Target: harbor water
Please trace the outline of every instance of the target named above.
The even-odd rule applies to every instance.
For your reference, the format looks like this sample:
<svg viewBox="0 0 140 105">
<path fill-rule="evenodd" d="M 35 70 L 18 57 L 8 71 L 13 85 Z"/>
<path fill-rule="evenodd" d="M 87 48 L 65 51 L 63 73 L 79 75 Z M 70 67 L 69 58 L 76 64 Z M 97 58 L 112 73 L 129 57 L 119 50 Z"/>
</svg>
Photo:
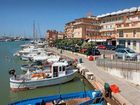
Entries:
<svg viewBox="0 0 140 105">
<path fill-rule="evenodd" d="M 7 105 L 9 103 L 24 99 L 37 97 L 41 96 L 45 96 L 57 94 L 69 93 L 73 92 L 77 92 L 91 89 L 90 85 L 89 85 L 80 78 L 83 78 L 79 75 L 77 75 L 77 76 L 74 80 L 67 83 L 54 86 L 51 86 L 40 88 L 29 90 L 17 92 L 11 92 L 10 90 L 9 81 L 9 77 L 10 77 L 9 73 L 8 73 L 10 69 L 16 69 L 16 74 L 19 74 L 23 72 L 20 70 L 20 66 L 23 64 L 29 63 L 27 62 L 21 61 L 19 57 L 17 57 L 13 56 L 13 53 L 20 49 L 20 45 L 23 44 L 27 43 L 28 42 L 21 41 L 17 41 L 15 42 L 0 42 L 0 105 Z"/>
</svg>

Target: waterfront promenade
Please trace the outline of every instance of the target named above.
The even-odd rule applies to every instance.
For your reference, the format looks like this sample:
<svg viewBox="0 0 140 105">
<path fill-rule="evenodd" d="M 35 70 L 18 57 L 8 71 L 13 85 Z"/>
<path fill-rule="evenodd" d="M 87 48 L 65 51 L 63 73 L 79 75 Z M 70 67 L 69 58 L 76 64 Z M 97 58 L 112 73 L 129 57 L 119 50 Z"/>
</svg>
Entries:
<svg viewBox="0 0 140 105">
<path fill-rule="evenodd" d="M 83 62 L 82 65 L 95 75 L 96 79 L 98 79 L 98 80 L 101 84 L 101 88 L 103 88 L 103 83 L 108 82 L 110 84 L 116 84 L 118 85 L 120 89 L 120 93 L 116 94 L 113 94 L 113 95 L 117 100 L 124 105 L 139 105 L 140 103 L 140 88 L 123 79 L 113 76 L 101 69 L 100 67 L 96 66 L 96 63 L 92 61 L 89 61 L 86 56 L 81 55 L 79 54 L 75 54 L 68 51 L 64 51 L 63 50 L 62 55 L 75 59 L 77 59 L 82 58 Z M 60 54 L 60 49 L 52 48 L 50 50 Z"/>
</svg>

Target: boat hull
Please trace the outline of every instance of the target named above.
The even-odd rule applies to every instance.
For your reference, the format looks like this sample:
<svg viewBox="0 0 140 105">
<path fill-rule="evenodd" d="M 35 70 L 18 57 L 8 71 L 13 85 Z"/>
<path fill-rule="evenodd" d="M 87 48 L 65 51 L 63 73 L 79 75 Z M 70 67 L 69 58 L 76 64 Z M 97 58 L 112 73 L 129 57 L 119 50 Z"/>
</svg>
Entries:
<svg viewBox="0 0 140 105">
<path fill-rule="evenodd" d="M 105 103 L 105 102 L 102 95 L 100 91 L 95 91 L 89 90 L 91 91 L 78 92 L 66 94 L 58 94 L 50 96 L 47 96 L 34 98 L 22 100 L 9 104 L 10 105 L 55 105 L 52 103 L 57 102 L 58 102 L 62 100 L 63 103 L 67 103 L 65 104 L 67 105 L 68 101 L 70 101 L 74 100 L 74 104 L 76 102 L 78 103 L 75 105 L 90 105 L 88 104 L 96 105 L 104 105 Z M 97 97 L 99 101 L 95 101 L 97 100 Z M 70 103 L 68 104 L 70 105 Z M 73 105 L 72 103 L 71 105 Z M 94 101 L 94 104 L 93 103 Z"/>
<path fill-rule="evenodd" d="M 11 80 L 10 78 L 10 87 L 12 91 L 17 91 L 30 89 L 34 89 L 35 88 L 48 86 L 60 84 L 68 82 L 72 80 L 76 77 L 77 71 L 74 72 L 68 75 L 60 77 L 51 78 L 47 78 L 42 80 L 28 81 L 19 81 Z"/>
</svg>

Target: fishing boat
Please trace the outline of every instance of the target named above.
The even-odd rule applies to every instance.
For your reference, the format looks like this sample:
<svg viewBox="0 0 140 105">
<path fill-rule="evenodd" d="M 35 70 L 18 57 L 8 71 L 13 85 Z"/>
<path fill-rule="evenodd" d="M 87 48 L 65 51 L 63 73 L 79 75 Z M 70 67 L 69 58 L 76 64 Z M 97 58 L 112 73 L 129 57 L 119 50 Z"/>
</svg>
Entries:
<svg viewBox="0 0 140 105">
<path fill-rule="evenodd" d="M 11 90 L 15 91 L 29 89 L 41 87 L 46 86 L 55 85 L 65 83 L 69 81 L 70 81 L 75 78 L 77 73 L 77 69 L 68 67 L 67 68 L 68 64 L 67 62 L 56 62 L 51 65 L 50 70 L 44 70 L 40 72 L 36 73 L 31 72 L 29 71 L 25 74 L 17 75 L 14 73 L 9 73 L 12 74 L 12 77 L 10 77 L 10 86 Z"/>
<path fill-rule="evenodd" d="M 34 57 L 34 56 L 38 56 L 43 55 L 43 54 L 47 56 L 47 52 L 42 49 L 38 48 L 39 49 L 33 49 L 30 53 L 26 54 L 22 54 L 21 57 L 22 60 L 27 61 Z"/>
<path fill-rule="evenodd" d="M 106 102 L 103 97 L 101 92 L 99 91 L 98 91 L 88 90 L 90 91 L 78 92 L 66 94 L 61 94 L 49 96 L 43 97 L 34 98 L 30 99 L 23 100 L 9 104 L 10 105 L 106 105 Z"/>
</svg>

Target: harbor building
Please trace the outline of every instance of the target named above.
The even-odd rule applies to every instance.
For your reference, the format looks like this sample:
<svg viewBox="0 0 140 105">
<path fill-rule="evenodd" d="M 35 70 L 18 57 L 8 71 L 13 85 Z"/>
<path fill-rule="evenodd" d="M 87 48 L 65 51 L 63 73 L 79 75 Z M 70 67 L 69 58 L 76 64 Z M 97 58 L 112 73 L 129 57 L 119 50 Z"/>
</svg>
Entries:
<svg viewBox="0 0 140 105">
<path fill-rule="evenodd" d="M 65 36 L 64 32 L 59 32 L 55 30 L 47 30 L 46 35 L 46 40 L 48 41 L 48 45 L 51 46 L 53 46 L 55 41 L 58 39 L 64 39 L 65 37 Z"/>
<path fill-rule="evenodd" d="M 91 41 L 102 42 L 107 42 L 108 44 L 117 45 L 119 44 L 129 47 L 137 52 L 140 52 L 140 7 L 132 7 L 132 8 L 121 10 L 115 11 L 117 12 L 108 13 L 96 16 L 88 16 L 83 18 L 75 19 L 75 20 L 65 24 L 65 29 L 64 27 L 66 38 L 77 38 L 90 39 Z"/>
<path fill-rule="evenodd" d="M 129 47 L 137 52 L 140 52 L 140 7 L 133 7 L 129 9 L 120 10 L 116 12 L 109 13 L 97 16 L 101 22 L 100 24 L 101 28 L 100 33 L 102 34 L 100 35 L 111 36 L 112 42 L 116 39 L 116 43 L 117 45 L 119 44 L 123 45 L 127 47 Z"/>
<path fill-rule="evenodd" d="M 109 36 L 105 35 L 101 35 L 100 30 L 101 30 L 100 21 L 101 21 L 100 18 L 93 16 L 89 16 L 81 18 L 77 19 L 73 20 L 75 21 L 70 22 L 65 25 L 65 32 L 66 38 L 76 38 L 85 39 L 89 39 L 89 41 L 101 42 L 105 42 L 109 39 L 110 39 L 112 38 L 108 35 Z"/>
<path fill-rule="evenodd" d="M 58 39 L 58 31 L 54 30 L 47 30 L 46 35 L 46 40 L 48 41 L 48 45 L 51 46 L 53 46 L 53 42 L 57 39 Z"/>
<path fill-rule="evenodd" d="M 97 17 L 93 16 L 89 16 L 87 17 L 80 18 L 78 19 L 73 20 L 75 21 L 70 22 L 65 25 L 65 33 L 67 38 L 83 38 L 85 39 L 90 38 L 101 35 L 99 33 L 100 27 L 99 22 Z"/>
<path fill-rule="evenodd" d="M 58 32 L 58 37 L 57 35 L 58 39 L 64 39 L 65 37 L 65 33 L 63 32 Z"/>
</svg>

